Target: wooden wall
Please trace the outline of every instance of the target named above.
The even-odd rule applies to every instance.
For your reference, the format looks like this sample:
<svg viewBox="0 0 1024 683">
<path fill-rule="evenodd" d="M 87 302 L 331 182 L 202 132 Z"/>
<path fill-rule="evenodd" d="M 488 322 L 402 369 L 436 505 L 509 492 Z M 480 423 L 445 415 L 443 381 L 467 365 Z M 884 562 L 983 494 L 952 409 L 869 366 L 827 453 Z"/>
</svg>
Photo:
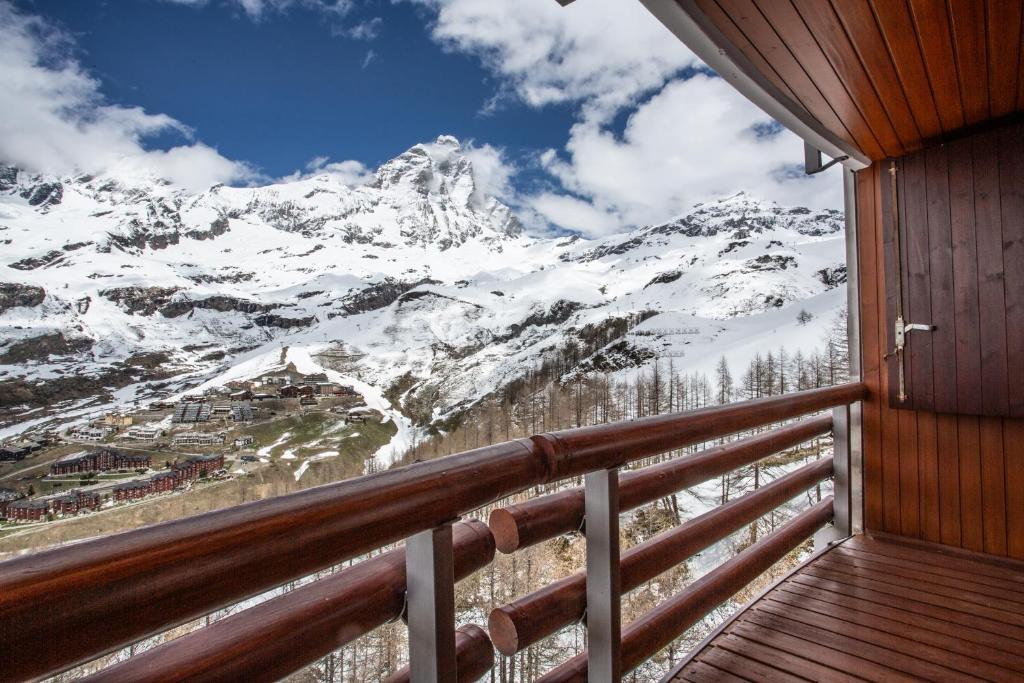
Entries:
<svg viewBox="0 0 1024 683">
<path fill-rule="evenodd" d="M 885 281 L 882 206 L 882 183 L 889 181 L 881 163 L 857 173 L 856 183 L 861 305 L 862 369 L 871 394 L 863 410 L 864 446 L 864 519 L 866 528 L 1024 560 L 1024 419 L 981 417 L 888 408 L 889 379 L 884 356 L 892 344 L 892 335 L 886 324 L 886 300 L 890 292 Z"/>
</svg>

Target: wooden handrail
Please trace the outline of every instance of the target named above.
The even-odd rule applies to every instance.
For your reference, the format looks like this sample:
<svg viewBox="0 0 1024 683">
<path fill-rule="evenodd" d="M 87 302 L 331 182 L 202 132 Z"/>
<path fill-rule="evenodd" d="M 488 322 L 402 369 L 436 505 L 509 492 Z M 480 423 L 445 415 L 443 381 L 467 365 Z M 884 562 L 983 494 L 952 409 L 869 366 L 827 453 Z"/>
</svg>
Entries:
<svg viewBox="0 0 1024 683">
<path fill-rule="evenodd" d="M 624 472 L 620 479 L 620 509 L 626 511 L 711 479 L 831 431 L 832 416 L 823 415 L 730 443 L 706 449 L 695 454 L 674 459 L 636 471 Z M 584 492 L 581 486 L 497 509 L 491 512 L 488 523 L 494 535 L 498 551 L 509 553 L 581 528 L 584 521 Z"/>
<path fill-rule="evenodd" d="M 27 555 L 0 564 L 0 620 L 5 636 L 0 642 L 0 658 L 6 675 L 14 679 L 35 678 L 55 673 L 264 591 L 447 522 L 484 505 L 542 483 L 570 477 L 862 399 L 867 391 L 861 382 L 615 424 L 561 431 L 504 443 L 371 475 Z"/>
<path fill-rule="evenodd" d="M 615 467 L 629 462 L 762 426 L 805 415 L 839 405 L 845 405 L 862 400 L 867 394 L 866 384 L 855 382 L 835 386 L 711 407 L 684 413 L 654 416 L 626 422 L 604 424 L 548 433 L 533 437 L 534 441 L 541 444 L 551 463 L 551 480 L 559 480 L 597 470 Z"/>
<path fill-rule="evenodd" d="M 624 552 L 621 559 L 622 593 L 631 591 L 758 518 L 832 474 L 832 457 L 827 457 L 804 466 L 763 486 L 757 490 L 711 510 Z M 492 611 L 488 626 L 496 648 L 504 654 L 510 656 L 573 622 L 583 618 L 586 608 L 586 573 L 580 571 Z"/>
<path fill-rule="evenodd" d="M 713 609 L 724 602 L 833 518 L 832 497 L 830 496 L 803 512 L 778 530 L 761 539 L 623 629 L 622 638 L 622 667 L 624 672 L 635 668 L 658 652 Z M 585 651 L 539 678 L 537 683 L 584 683 L 587 679 L 587 652 Z"/>
<path fill-rule="evenodd" d="M 192 682 L 235 680 L 251 682 L 277 681 L 378 627 L 401 616 L 404 607 L 406 586 L 405 548 L 401 547 L 315 581 L 104 669 L 85 679 L 93 683 L 134 683 L 138 681 L 188 680 Z M 495 550 L 492 536 L 484 522 L 469 520 L 453 526 L 454 573 L 456 582 L 491 563 Z"/>
<path fill-rule="evenodd" d="M 469 624 L 456 629 L 456 639 L 457 683 L 474 683 L 482 678 L 494 666 L 494 649 L 488 634 L 481 628 L 474 624 Z M 409 683 L 411 679 L 411 668 L 407 665 L 386 679 L 386 683 Z"/>
</svg>

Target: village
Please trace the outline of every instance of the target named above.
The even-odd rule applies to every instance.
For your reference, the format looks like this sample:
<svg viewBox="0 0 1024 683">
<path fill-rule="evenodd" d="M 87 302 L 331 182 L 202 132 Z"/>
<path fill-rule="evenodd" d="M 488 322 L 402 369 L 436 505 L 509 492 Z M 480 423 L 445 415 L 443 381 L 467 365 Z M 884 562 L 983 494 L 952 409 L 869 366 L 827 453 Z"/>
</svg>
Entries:
<svg viewBox="0 0 1024 683">
<path fill-rule="evenodd" d="M 0 529 L 50 522 L 174 493 L 234 477 L 247 476 L 273 459 L 294 460 L 293 448 L 286 448 L 289 437 L 302 439 L 294 425 L 329 424 L 332 432 L 371 421 L 380 422 L 381 414 L 364 405 L 362 397 L 350 386 L 329 381 L 325 373 L 301 374 L 293 366 L 246 381 L 233 381 L 198 394 L 189 394 L 177 400 L 158 400 L 136 410 L 106 413 L 66 429 L 37 431 L 0 444 Z"/>
</svg>

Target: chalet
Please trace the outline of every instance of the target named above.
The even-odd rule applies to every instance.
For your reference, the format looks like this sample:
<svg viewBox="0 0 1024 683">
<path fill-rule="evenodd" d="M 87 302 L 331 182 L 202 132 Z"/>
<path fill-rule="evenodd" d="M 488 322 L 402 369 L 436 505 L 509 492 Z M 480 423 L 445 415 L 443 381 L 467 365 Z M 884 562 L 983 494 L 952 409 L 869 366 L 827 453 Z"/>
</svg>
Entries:
<svg viewBox="0 0 1024 683">
<path fill-rule="evenodd" d="M 237 449 L 246 447 L 251 446 L 255 443 L 255 438 L 251 435 L 242 435 L 235 438 L 233 442 L 233 446 Z"/>
<path fill-rule="evenodd" d="M 340 388 L 338 384 L 331 382 L 319 382 L 314 385 L 315 391 L 315 395 L 323 397 L 337 395 Z"/>
<path fill-rule="evenodd" d="M 205 422 L 209 421 L 212 412 L 212 408 L 210 404 L 205 402 L 196 402 L 184 401 L 176 405 L 172 419 L 172 423 L 179 424 L 185 424 Z"/>
<path fill-rule="evenodd" d="M 129 428 L 126 433 L 127 438 L 142 441 L 155 441 L 163 435 L 163 430 L 158 427 L 142 425 L 136 425 Z"/>
<path fill-rule="evenodd" d="M 300 406 L 314 406 L 318 405 L 318 400 L 313 396 L 307 395 L 303 395 L 300 399 Z"/>
<path fill-rule="evenodd" d="M 353 396 L 357 394 L 353 386 L 349 385 L 338 385 L 334 392 L 335 396 Z"/>
<path fill-rule="evenodd" d="M 305 396 L 312 397 L 315 392 L 315 387 L 311 385 L 304 385 L 290 384 L 280 388 L 279 395 L 282 398 L 297 398 Z"/>
<path fill-rule="evenodd" d="M 90 451 L 82 451 L 65 456 L 50 464 L 50 475 L 63 475 L 114 470 L 147 469 L 151 468 L 151 456 L 146 453 L 129 453 L 107 448 L 103 448 Z"/>
<path fill-rule="evenodd" d="M 320 384 L 325 384 L 330 382 L 326 373 L 312 373 L 302 378 L 301 384 L 313 386 Z"/>
<path fill-rule="evenodd" d="M 173 435 L 172 442 L 175 446 L 206 446 L 225 443 L 225 434 L 222 432 L 211 433 L 199 432 L 184 432 Z"/>
<path fill-rule="evenodd" d="M 248 389 L 243 390 L 234 392 L 228 395 L 232 402 L 252 401 L 254 395 L 252 391 Z"/>
<path fill-rule="evenodd" d="M 253 401 L 261 401 L 273 399 L 278 398 L 278 396 L 274 394 L 266 393 L 255 393 L 251 396 Z"/>
<path fill-rule="evenodd" d="M 294 371 L 287 370 L 270 374 L 263 377 L 262 380 L 264 384 L 282 386 L 301 383 L 305 377 L 302 374 Z"/>
</svg>

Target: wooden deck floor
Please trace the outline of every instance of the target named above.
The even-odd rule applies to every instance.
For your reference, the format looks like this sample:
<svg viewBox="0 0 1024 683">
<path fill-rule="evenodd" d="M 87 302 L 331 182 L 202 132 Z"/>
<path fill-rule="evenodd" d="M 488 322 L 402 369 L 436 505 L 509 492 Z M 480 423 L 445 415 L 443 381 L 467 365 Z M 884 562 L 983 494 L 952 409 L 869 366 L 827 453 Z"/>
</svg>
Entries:
<svg viewBox="0 0 1024 683">
<path fill-rule="evenodd" d="M 856 536 L 818 557 L 761 597 L 671 675 L 670 681 L 895 681 L 918 680 L 945 681 L 1024 681 L 1024 565 L 913 542 Z"/>
</svg>

